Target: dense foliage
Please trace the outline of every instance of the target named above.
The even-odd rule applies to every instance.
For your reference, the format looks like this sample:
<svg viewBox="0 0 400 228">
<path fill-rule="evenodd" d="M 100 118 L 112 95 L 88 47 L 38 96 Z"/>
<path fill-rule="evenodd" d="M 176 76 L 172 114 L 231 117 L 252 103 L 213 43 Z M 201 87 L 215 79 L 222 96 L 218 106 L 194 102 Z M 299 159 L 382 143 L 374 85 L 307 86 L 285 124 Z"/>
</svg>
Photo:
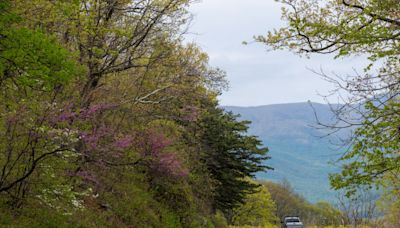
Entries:
<svg viewBox="0 0 400 228">
<path fill-rule="evenodd" d="M 388 188 L 384 183 L 395 181 L 392 177 L 398 174 L 400 165 L 399 152 L 399 96 L 400 88 L 399 77 L 400 61 L 399 57 L 400 43 L 400 5 L 398 0 L 326 0 L 322 1 L 304 0 L 279 0 L 283 5 L 283 19 L 287 22 L 287 26 L 270 32 L 265 36 L 255 37 L 259 41 L 265 43 L 274 49 L 288 49 L 300 54 L 310 55 L 315 54 L 334 54 L 336 58 L 358 55 L 365 58 L 368 63 L 364 68 L 363 72 L 357 72 L 353 75 L 347 76 L 327 75 L 324 71 L 318 72 L 322 77 L 336 86 L 334 93 L 343 105 L 333 108 L 338 121 L 334 124 L 328 123 L 318 123 L 323 127 L 330 129 L 334 132 L 344 128 L 355 129 L 353 135 L 345 141 L 350 149 L 340 158 L 340 164 L 344 164 L 340 173 L 331 176 L 331 183 L 334 189 L 346 189 L 348 197 L 354 195 L 360 186 L 374 186 Z M 399 194 L 390 190 L 393 194 L 393 199 L 398 199 Z"/>
<path fill-rule="evenodd" d="M 225 227 L 229 225 L 252 226 L 279 224 L 279 219 L 291 212 L 302 216 L 307 224 L 320 225 L 337 224 L 338 211 L 325 202 L 311 205 L 288 188 L 270 183 L 259 184 L 253 180 L 256 173 L 272 169 L 265 164 L 268 150 L 256 136 L 247 135 L 249 121 L 239 121 L 236 116 L 218 107 L 217 96 L 226 88 L 225 73 L 208 65 L 208 56 L 195 45 L 183 42 L 182 34 L 190 17 L 187 11 L 190 0 L 79 0 L 61 1 L 39 0 L 2 0 L 0 6 L 0 226 L 23 227 Z M 378 17 L 376 13 L 367 12 L 366 16 L 398 26 L 391 17 Z M 393 63 L 395 54 L 386 51 L 370 57 L 374 59 L 389 56 L 388 63 Z M 389 37 L 391 29 L 385 27 L 376 31 Z M 354 46 L 355 51 L 365 46 Z M 396 189 L 388 189 L 389 194 Z"/>
<path fill-rule="evenodd" d="M 267 188 L 271 195 L 271 199 L 275 202 L 276 206 L 276 212 L 275 216 L 281 220 L 288 215 L 293 215 L 300 216 L 302 220 L 305 224 L 309 226 L 314 225 L 321 227 L 331 225 L 335 226 L 344 225 L 348 224 L 343 224 L 341 211 L 334 207 L 328 202 L 319 202 L 315 204 L 311 204 L 293 190 L 289 183 L 285 182 L 282 183 L 264 182 L 262 184 Z"/>
<path fill-rule="evenodd" d="M 268 189 L 265 185 L 261 185 L 256 193 L 250 194 L 246 197 L 244 204 L 239 207 L 234 209 L 233 214 L 233 224 L 239 226 L 246 225 L 255 227 L 260 226 L 272 226 L 272 224 L 279 224 L 279 220 L 275 213 L 276 213 L 276 204 L 273 200 L 270 194 Z"/>
<path fill-rule="evenodd" d="M 208 66 L 208 56 L 193 44 L 184 44 L 181 35 L 189 15 L 186 10 L 188 0 L 104 1 L 92 0 L 78 1 L 17 0 L 0 1 L 0 225 L 49 227 L 62 226 L 105 227 L 203 227 L 226 226 L 234 211 L 248 201 L 250 193 L 258 193 L 259 185 L 249 181 L 257 171 L 265 171 L 268 167 L 263 165 L 267 151 L 256 137 L 246 135 L 248 122 L 237 121 L 236 117 L 219 109 L 215 98 L 226 86 L 224 71 Z"/>
<path fill-rule="evenodd" d="M 262 165 L 262 161 L 266 160 L 270 157 L 264 156 L 267 152 L 267 148 L 257 148 L 262 144 L 256 137 L 244 135 L 248 128 L 248 121 L 235 121 L 235 116 L 230 113 L 225 113 L 220 109 L 215 109 L 210 111 L 204 120 L 205 130 L 203 137 L 203 142 L 205 146 L 205 155 L 204 159 L 212 178 L 217 181 L 215 203 L 215 208 L 222 211 L 226 211 L 236 207 L 244 202 L 245 195 L 254 192 L 258 184 L 249 182 L 245 177 L 252 177 L 255 173 L 269 168 L 268 166 Z"/>
</svg>

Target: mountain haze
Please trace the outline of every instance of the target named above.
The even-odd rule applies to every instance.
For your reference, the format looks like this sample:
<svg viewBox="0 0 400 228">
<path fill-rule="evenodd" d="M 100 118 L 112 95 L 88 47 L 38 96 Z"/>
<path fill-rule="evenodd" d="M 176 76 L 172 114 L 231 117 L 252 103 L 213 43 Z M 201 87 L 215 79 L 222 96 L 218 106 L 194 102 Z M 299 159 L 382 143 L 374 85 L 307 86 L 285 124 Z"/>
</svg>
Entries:
<svg viewBox="0 0 400 228">
<path fill-rule="evenodd" d="M 225 106 L 224 109 L 240 115 L 240 119 L 252 121 L 249 131 L 250 134 L 257 135 L 270 150 L 269 154 L 272 158 L 266 163 L 276 169 L 267 173 L 259 173 L 258 178 L 276 181 L 280 181 L 287 180 L 297 192 L 301 193 L 308 201 L 315 202 L 320 200 L 335 201 L 335 192 L 330 190 L 328 176 L 329 173 L 336 172 L 338 168 L 328 163 L 340 157 L 340 150 L 334 147 L 327 137 L 322 137 L 327 134 L 323 130 L 315 128 L 316 124 L 315 111 L 322 122 L 326 123 L 330 122 L 334 119 L 329 105 L 314 103 L 300 103 L 282 104 L 251 107 L 247 107 Z"/>
</svg>

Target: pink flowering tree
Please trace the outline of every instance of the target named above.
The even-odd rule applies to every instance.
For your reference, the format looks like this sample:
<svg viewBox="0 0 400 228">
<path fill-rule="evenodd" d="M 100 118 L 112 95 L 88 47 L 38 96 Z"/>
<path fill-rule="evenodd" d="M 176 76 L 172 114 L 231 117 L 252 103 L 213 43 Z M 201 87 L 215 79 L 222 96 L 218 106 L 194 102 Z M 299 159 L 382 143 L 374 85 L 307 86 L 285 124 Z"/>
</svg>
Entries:
<svg viewBox="0 0 400 228">
<path fill-rule="evenodd" d="M 147 158 L 147 163 L 150 173 L 155 176 L 167 176 L 177 178 L 182 177 L 186 177 L 188 174 L 188 170 L 184 166 L 177 153 L 168 151 L 167 148 L 173 146 L 173 141 L 165 137 L 165 135 L 154 130 L 149 130 L 145 133 L 147 140 L 142 147 L 142 153 L 144 158 Z"/>
</svg>

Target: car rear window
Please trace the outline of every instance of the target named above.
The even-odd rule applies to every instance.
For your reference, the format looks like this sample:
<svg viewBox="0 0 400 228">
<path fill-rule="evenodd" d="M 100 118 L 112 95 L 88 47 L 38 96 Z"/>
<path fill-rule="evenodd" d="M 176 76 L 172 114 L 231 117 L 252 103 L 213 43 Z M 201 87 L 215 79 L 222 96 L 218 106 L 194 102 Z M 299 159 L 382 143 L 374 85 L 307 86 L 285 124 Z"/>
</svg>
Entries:
<svg viewBox="0 0 400 228">
<path fill-rule="evenodd" d="M 286 222 L 300 222 L 299 219 L 287 219 Z"/>
</svg>

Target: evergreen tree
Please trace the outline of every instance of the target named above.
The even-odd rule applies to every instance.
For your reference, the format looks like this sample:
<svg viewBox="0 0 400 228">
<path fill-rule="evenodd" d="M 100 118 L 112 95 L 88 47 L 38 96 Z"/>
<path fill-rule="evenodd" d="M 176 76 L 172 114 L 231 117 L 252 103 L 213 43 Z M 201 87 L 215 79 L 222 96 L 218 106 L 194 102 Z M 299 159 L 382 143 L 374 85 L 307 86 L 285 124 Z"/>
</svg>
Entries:
<svg viewBox="0 0 400 228">
<path fill-rule="evenodd" d="M 226 213 L 240 205 L 244 202 L 246 195 L 257 191 L 258 184 L 247 181 L 246 177 L 254 177 L 255 173 L 267 170 L 271 168 L 262 163 L 266 160 L 270 158 L 266 155 L 269 149 L 261 147 L 261 141 L 254 136 L 250 136 L 246 135 L 248 128 L 249 121 L 238 121 L 236 116 L 231 113 L 225 113 L 221 108 L 213 108 L 208 112 L 203 121 L 205 131 L 202 136 L 205 152 L 204 160 L 216 184 L 213 209 L 221 210 Z"/>
</svg>

